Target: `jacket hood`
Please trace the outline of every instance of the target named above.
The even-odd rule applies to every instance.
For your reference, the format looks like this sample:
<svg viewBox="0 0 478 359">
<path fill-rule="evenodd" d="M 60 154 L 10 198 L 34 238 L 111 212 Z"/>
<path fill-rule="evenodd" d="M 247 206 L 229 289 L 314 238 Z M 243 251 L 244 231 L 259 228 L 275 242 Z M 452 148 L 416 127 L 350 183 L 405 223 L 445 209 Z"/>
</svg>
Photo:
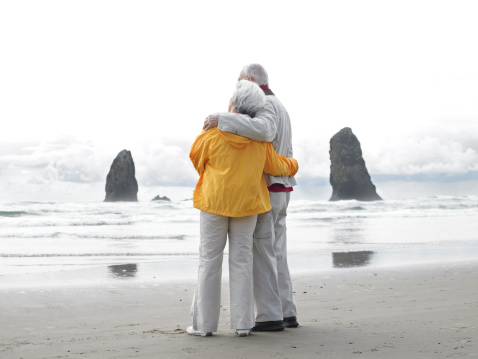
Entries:
<svg viewBox="0 0 478 359">
<path fill-rule="evenodd" d="M 218 131 L 224 140 L 230 145 L 238 149 L 243 148 L 249 145 L 252 141 L 251 139 L 237 135 L 231 133 L 225 132 L 218 130 L 220 131 Z"/>
</svg>

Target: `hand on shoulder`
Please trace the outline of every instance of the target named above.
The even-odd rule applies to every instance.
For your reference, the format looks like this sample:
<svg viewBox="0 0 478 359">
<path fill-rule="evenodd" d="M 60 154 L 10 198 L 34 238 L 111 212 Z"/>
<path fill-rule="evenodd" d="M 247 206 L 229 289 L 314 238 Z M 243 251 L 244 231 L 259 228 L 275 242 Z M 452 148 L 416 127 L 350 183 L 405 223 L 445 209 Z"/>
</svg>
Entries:
<svg viewBox="0 0 478 359">
<path fill-rule="evenodd" d="M 212 114 L 207 117 L 206 118 L 203 125 L 203 130 L 207 131 L 210 129 L 218 126 L 219 114 L 217 113 L 213 114 Z"/>
</svg>

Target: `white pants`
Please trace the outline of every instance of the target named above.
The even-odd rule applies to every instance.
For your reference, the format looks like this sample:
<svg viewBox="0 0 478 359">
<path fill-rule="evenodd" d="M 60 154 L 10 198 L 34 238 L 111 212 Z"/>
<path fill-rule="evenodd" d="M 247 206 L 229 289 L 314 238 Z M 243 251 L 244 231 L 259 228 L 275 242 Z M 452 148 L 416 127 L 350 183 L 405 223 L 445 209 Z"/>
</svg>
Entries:
<svg viewBox="0 0 478 359">
<path fill-rule="evenodd" d="M 269 192 L 272 209 L 269 212 L 259 215 L 256 229 L 254 235 L 254 248 L 253 252 L 254 256 L 253 268 L 254 280 L 254 297 L 257 311 L 256 318 L 256 322 L 275 321 L 279 321 L 286 317 L 297 316 L 296 308 L 293 297 L 293 290 L 287 260 L 287 242 L 286 223 L 287 209 L 290 198 L 290 192 Z"/>
<path fill-rule="evenodd" d="M 217 332 L 221 300 L 221 284 L 223 253 L 226 243 L 227 237 L 229 237 L 229 269 L 231 329 L 251 329 L 254 325 L 253 286 L 253 277 L 252 273 L 253 261 L 252 249 L 253 245 L 253 234 L 257 221 L 257 215 L 244 217 L 227 217 L 200 211 L 200 240 L 199 259 L 198 282 L 191 309 L 194 329 L 205 332 Z"/>
</svg>

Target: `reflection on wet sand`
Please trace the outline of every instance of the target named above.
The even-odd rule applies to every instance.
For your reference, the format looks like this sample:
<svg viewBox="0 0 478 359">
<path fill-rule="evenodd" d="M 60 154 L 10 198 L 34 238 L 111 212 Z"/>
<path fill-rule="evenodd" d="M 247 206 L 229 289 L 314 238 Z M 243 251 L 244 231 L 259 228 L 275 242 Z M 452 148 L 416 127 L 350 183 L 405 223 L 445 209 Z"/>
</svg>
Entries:
<svg viewBox="0 0 478 359">
<path fill-rule="evenodd" d="M 338 252 L 332 253 L 333 261 L 333 268 L 345 268 L 365 266 L 369 264 L 374 254 L 374 251 L 358 251 L 356 252 Z"/>
<path fill-rule="evenodd" d="M 334 239 L 333 243 L 342 243 L 346 244 L 353 243 L 361 243 L 366 236 L 365 227 L 362 220 L 356 218 L 352 221 L 347 219 L 340 221 L 337 226 L 334 227 L 333 235 Z"/>
<path fill-rule="evenodd" d="M 137 271 L 137 264 L 125 264 L 121 265 L 116 265 L 108 266 L 108 268 L 112 274 L 114 278 L 131 278 L 136 277 Z"/>
</svg>

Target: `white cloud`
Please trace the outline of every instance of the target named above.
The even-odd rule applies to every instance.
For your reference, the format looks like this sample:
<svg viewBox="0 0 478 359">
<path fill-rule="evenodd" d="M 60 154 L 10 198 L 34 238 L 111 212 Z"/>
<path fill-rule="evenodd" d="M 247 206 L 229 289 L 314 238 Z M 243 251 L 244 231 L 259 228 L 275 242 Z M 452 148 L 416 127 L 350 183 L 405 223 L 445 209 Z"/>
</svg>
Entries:
<svg viewBox="0 0 478 359">
<path fill-rule="evenodd" d="M 324 140 L 317 139 L 315 140 L 308 139 L 295 142 L 293 143 L 294 149 L 294 157 L 299 161 L 299 173 L 296 175 L 298 180 L 302 178 L 314 178 L 329 177 L 330 171 L 329 146 L 329 142 Z"/>
<path fill-rule="evenodd" d="M 478 137 L 473 123 L 458 129 L 453 127 L 448 130 L 439 128 L 429 131 L 420 131 L 414 134 L 405 133 L 384 143 L 370 143 L 360 138 L 365 161 L 369 172 L 378 175 L 431 175 L 438 174 L 461 175 L 478 170 Z M 34 144 L 30 143 L 23 146 L 11 147 L 10 151 L 0 150 L 1 177 L 13 177 L 25 181 L 42 182 L 56 181 L 86 183 L 104 181 L 114 158 L 124 148 L 107 146 L 80 138 L 70 136 Z M 137 178 L 140 184 L 147 186 L 167 184 L 194 184 L 197 179 L 197 175 L 188 159 L 191 141 L 168 139 L 133 144 L 125 149 L 131 150 L 135 162 Z M 297 140 L 294 144 L 294 156 L 298 159 L 300 167 L 298 178 L 327 178 L 330 172 L 329 140 L 324 137 L 313 139 Z"/>
<path fill-rule="evenodd" d="M 461 176 L 471 172 L 478 171 L 478 129 L 476 124 L 478 121 L 467 120 L 454 122 L 446 126 L 439 122 L 432 127 L 424 128 L 417 128 L 414 132 L 404 133 L 395 138 L 391 138 L 379 148 L 375 145 L 372 150 L 363 151 L 369 172 L 381 175 L 404 175 L 408 176 L 425 175 L 432 175 Z"/>
<path fill-rule="evenodd" d="M 3 150 L 0 154 L 0 166 L 7 169 L 2 176 L 14 176 L 21 180 L 28 178 L 29 181 L 39 182 L 60 181 L 85 183 L 99 181 L 103 176 L 104 171 L 103 164 L 106 159 L 105 154 L 98 146 L 90 141 L 79 139 L 71 136 L 59 138 L 53 141 L 26 145 L 22 147 L 12 147 L 10 151 Z"/>
<path fill-rule="evenodd" d="M 417 176 L 426 177 L 433 181 L 435 177 L 445 178 L 450 177 L 463 177 L 470 173 L 478 171 L 478 119 L 460 118 L 455 120 L 445 119 L 436 121 L 430 124 L 424 124 L 411 129 L 404 129 L 400 132 L 388 131 L 378 131 L 374 132 L 366 131 L 362 128 L 357 131 L 352 130 L 360 142 L 367 169 L 371 175 L 397 177 L 413 177 Z M 322 134 L 304 139 L 294 141 L 294 155 L 299 161 L 300 168 L 297 178 L 328 178 L 330 174 L 329 144 L 330 138 L 336 133 L 331 133 L 329 138 Z"/>
<path fill-rule="evenodd" d="M 198 176 L 191 163 L 189 156 L 190 144 L 186 145 L 181 143 L 177 145 L 167 145 L 161 142 L 157 141 L 151 144 L 147 144 L 132 156 L 135 160 L 136 174 L 139 183 L 148 186 L 153 186 L 165 184 L 181 184 L 194 185 L 198 178 Z"/>
<path fill-rule="evenodd" d="M 69 136 L 46 142 L 25 144 L 21 146 L 11 146 L 0 150 L 0 179 L 3 183 L 2 188 L 23 186 L 25 191 L 30 192 L 33 187 L 38 191 L 53 193 L 56 187 L 60 193 L 62 188 L 67 189 L 75 183 L 84 184 L 86 189 L 90 183 L 96 188 L 104 188 L 107 174 L 115 157 L 123 148 L 118 146 L 113 149 L 91 141 Z M 189 144 L 180 143 L 176 145 L 166 144 L 159 141 L 149 143 L 137 144 L 125 149 L 131 150 L 136 170 L 136 175 L 140 188 L 144 186 L 175 185 L 194 185 L 198 177 L 189 160 Z"/>
<path fill-rule="evenodd" d="M 34 197 L 62 196 L 68 198 L 82 198 L 68 192 L 81 190 L 90 191 L 86 196 L 97 199 L 103 197 L 106 176 L 115 157 L 125 147 L 105 145 L 80 138 L 70 136 L 35 144 L 27 142 L 21 146 L 0 147 L 0 181 L 3 189 L 7 191 L 12 190 Z M 360 139 L 367 167 L 372 177 L 389 176 L 394 178 L 424 176 L 430 181 L 436 181 L 445 176 L 454 176 L 459 179 L 469 173 L 478 171 L 478 158 L 473 123 L 467 122 L 449 131 L 437 127 L 432 131 L 420 131 L 413 135 L 402 135 L 379 146 L 375 143 L 370 145 Z M 192 141 L 170 139 L 132 144 L 126 148 L 132 152 L 140 192 L 147 196 L 153 195 L 158 187 L 185 185 L 191 187 L 195 185 L 198 176 L 189 160 L 189 152 Z M 311 186 L 328 186 L 328 178 L 330 173 L 329 146 L 329 139 L 319 138 L 294 141 L 294 157 L 298 159 L 300 167 L 297 180 L 310 190 Z M 453 132 L 453 136 L 447 135 Z"/>
</svg>

